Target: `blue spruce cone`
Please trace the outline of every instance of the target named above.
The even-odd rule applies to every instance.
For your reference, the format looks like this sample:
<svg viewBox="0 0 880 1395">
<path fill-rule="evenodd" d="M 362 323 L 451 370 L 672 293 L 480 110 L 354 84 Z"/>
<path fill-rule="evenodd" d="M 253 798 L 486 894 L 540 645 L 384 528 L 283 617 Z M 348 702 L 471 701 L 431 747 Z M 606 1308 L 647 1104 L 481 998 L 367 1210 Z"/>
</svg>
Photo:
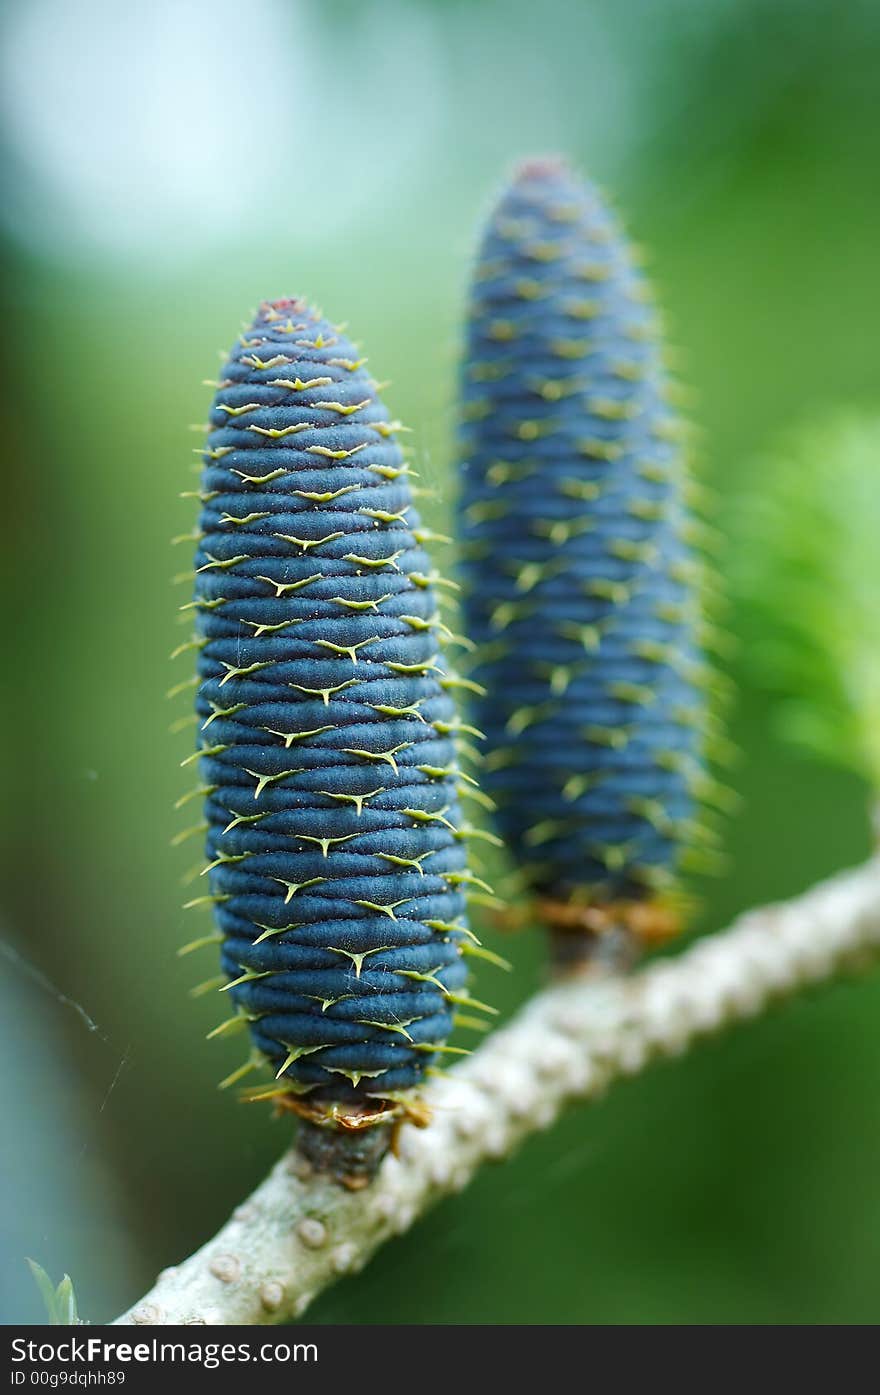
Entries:
<svg viewBox="0 0 880 1395">
<path fill-rule="evenodd" d="M 222 966 L 235 1013 L 228 1029 L 246 1024 L 256 1051 L 239 1075 L 264 1060 L 279 1082 L 265 1092 L 318 1127 L 304 1130 L 313 1158 L 357 1184 L 382 1150 L 363 1126 L 418 1110 L 412 1094 L 445 1045 L 466 980 L 465 857 L 455 736 L 458 723 L 448 689 L 455 681 L 440 659 L 435 585 L 396 432 L 351 341 L 298 299 L 265 304 L 229 356 L 212 406 L 202 479 L 196 594 L 201 775 L 206 799 L 209 896 L 222 937 Z M 339 1151 L 335 1142 L 342 1133 L 360 1140 Z"/>
<path fill-rule="evenodd" d="M 487 736 L 484 787 L 497 803 L 497 824 L 549 924 L 572 934 L 559 952 L 575 959 L 605 930 L 628 945 L 670 932 L 675 918 L 670 903 L 680 869 L 702 838 L 697 802 L 708 785 L 702 765 L 710 674 L 701 652 L 700 562 L 695 555 L 685 467 L 647 287 L 614 220 L 595 192 L 558 161 L 528 163 L 501 196 L 485 232 L 473 277 L 462 383 L 460 530 L 464 540 L 466 626 L 478 649 L 474 675 L 486 692 L 475 700 L 475 720 Z"/>
</svg>

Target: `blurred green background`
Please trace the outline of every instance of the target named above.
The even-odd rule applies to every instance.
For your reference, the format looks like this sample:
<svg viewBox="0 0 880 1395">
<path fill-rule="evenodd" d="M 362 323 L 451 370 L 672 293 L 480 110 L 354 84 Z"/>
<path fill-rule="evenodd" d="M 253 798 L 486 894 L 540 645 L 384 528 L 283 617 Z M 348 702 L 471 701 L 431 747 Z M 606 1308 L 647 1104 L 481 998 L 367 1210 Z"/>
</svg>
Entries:
<svg viewBox="0 0 880 1395">
<path fill-rule="evenodd" d="M 193 733 L 168 734 L 187 702 L 163 697 L 190 661 L 167 662 L 186 588 L 167 584 L 189 559 L 167 539 L 192 527 L 193 450 L 218 358 L 259 298 L 304 291 L 362 339 L 394 411 L 414 428 L 422 475 L 440 494 L 431 522 L 449 513 L 456 340 L 470 248 L 494 187 L 519 155 L 565 149 L 613 195 L 650 260 L 703 431 L 707 470 L 726 504 L 761 473 L 752 463 L 777 433 L 824 403 L 878 404 L 880 5 L 862 0 L 543 0 L 543 4 L 401 0 L 196 0 L 122 7 L 105 0 L 34 0 L 2 11 L 4 409 L 8 714 L 3 845 L 7 866 L 0 925 L 0 1315 L 5 1321 L 42 1320 L 24 1255 L 74 1277 L 83 1315 L 106 1321 L 213 1231 L 287 1143 L 288 1126 L 215 1090 L 240 1050 L 204 1037 L 222 1014 L 186 991 L 214 965 L 174 958 L 177 945 L 199 933 L 180 881 L 200 850 L 168 846 L 184 822 L 171 804 L 194 780 L 179 768 Z M 620 1088 L 490 1171 L 314 1306 L 317 1322 L 670 1323 L 868 1323 L 880 1320 L 880 976 L 835 986 Z M 746 803 L 730 827 L 731 873 L 707 890 L 704 929 L 760 899 L 785 895 L 867 853 L 864 787 L 791 751 L 777 737 L 765 695 L 744 683 L 734 733 L 745 754 L 733 778 Z M 537 937 L 507 941 L 518 973 L 479 984 L 509 1011 L 541 980 Z"/>
</svg>

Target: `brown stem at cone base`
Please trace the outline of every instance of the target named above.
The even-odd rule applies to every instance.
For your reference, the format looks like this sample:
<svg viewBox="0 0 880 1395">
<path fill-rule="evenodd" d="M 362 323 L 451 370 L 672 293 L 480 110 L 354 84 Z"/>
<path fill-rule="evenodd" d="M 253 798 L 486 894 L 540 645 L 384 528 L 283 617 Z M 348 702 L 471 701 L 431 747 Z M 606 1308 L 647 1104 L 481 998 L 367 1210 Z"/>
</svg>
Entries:
<svg viewBox="0 0 880 1395">
<path fill-rule="evenodd" d="M 542 898 L 535 902 L 535 915 L 549 930 L 552 963 L 558 972 L 620 972 L 632 967 L 645 950 L 666 942 L 680 931 L 680 915 L 670 907 L 650 901 L 624 900 L 602 904 L 588 904 Z"/>
<path fill-rule="evenodd" d="M 308 1163 L 314 1172 L 327 1175 L 351 1192 L 361 1190 L 370 1184 L 386 1154 L 393 1145 L 393 1136 L 399 1125 L 395 1123 L 379 1123 L 354 1132 L 343 1130 L 333 1126 L 323 1126 L 302 1118 L 297 1128 L 296 1143 L 297 1154 Z"/>
<path fill-rule="evenodd" d="M 396 1153 L 397 1139 L 402 1124 L 408 1122 L 423 1128 L 430 1122 L 431 1111 L 416 1098 L 404 1102 L 380 1099 L 348 1104 L 311 1103 L 291 1095 L 282 1097 L 278 1102 L 279 1112 L 295 1113 L 299 1120 L 295 1143 L 296 1152 L 314 1172 L 328 1176 L 350 1191 L 360 1190 L 369 1185 L 389 1150 Z"/>
</svg>

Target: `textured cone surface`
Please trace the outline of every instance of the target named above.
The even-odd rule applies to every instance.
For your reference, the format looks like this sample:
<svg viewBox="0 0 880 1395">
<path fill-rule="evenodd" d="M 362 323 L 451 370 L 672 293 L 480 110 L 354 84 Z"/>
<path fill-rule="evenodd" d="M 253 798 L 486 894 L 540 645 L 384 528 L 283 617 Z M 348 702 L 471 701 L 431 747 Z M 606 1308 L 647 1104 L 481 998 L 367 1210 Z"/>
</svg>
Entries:
<svg viewBox="0 0 880 1395">
<path fill-rule="evenodd" d="M 487 735 L 484 787 L 496 800 L 498 828 L 535 891 L 550 899 L 607 902 L 642 898 L 669 885 L 693 833 L 705 714 L 703 665 L 698 649 L 697 567 L 686 541 L 691 523 L 683 500 L 684 466 L 675 437 L 647 290 L 614 221 L 592 189 L 554 161 L 526 165 L 495 208 L 480 250 L 472 290 L 463 374 L 461 531 L 464 539 L 466 622 L 478 650 L 474 676 L 487 692 L 475 701 L 476 723 Z"/>
<path fill-rule="evenodd" d="M 414 1088 L 432 1059 L 453 1025 L 449 995 L 466 979 L 460 945 L 465 903 L 458 877 L 464 870 L 455 752 L 448 730 L 456 722 L 438 649 L 435 597 L 396 432 L 350 340 L 298 300 L 266 304 L 231 352 L 212 406 L 202 482 L 201 536 L 196 562 L 201 779 L 207 787 L 207 877 L 222 938 L 222 965 L 236 1011 L 247 1019 L 253 1043 L 287 1087 L 321 1107 L 354 1105 Z"/>
</svg>

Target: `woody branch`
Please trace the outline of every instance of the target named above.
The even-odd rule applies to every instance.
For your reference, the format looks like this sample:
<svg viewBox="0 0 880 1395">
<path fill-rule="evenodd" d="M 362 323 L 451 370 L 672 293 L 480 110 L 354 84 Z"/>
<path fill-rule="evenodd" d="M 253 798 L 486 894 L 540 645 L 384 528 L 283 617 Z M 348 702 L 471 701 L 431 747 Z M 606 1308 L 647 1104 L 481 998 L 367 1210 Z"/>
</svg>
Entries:
<svg viewBox="0 0 880 1395">
<path fill-rule="evenodd" d="M 309 1170 L 289 1152 L 211 1241 L 180 1264 L 162 1272 L 154 1288 L 116 1321 L 137 1324 L 271 1324 L 301 1317 L 315 1296 L 342 1275 L 359 1270 L 383 1243 L 407 1230 L 421 1214 L 449 1193 L 462 1190 L 484 1162 L 506 1158 L 529 1134 L 550 1126 L 569 1102 L 595 1100 L 612 1082 L 640 1072 L 656 1059 L 677 1056 L 710 1034 L 754 1016 L 781 999 L 852 968 L 861 968 L 880 954 L 880 860 L 873 860 L 814 887 L 791 901 L 750 911 L 725 931 L 701 940 L 677 957 L 656 961 L 629 978 L 559 983 L 535 995 L 511 1022 L 488 1038 L 475 1054 L 425 1090 L 434 1118 L 428 1129 L 403 1128 L 399 1157 L 388 1157 L 370 1189 L 353 1194 Z"/>
</svg>

